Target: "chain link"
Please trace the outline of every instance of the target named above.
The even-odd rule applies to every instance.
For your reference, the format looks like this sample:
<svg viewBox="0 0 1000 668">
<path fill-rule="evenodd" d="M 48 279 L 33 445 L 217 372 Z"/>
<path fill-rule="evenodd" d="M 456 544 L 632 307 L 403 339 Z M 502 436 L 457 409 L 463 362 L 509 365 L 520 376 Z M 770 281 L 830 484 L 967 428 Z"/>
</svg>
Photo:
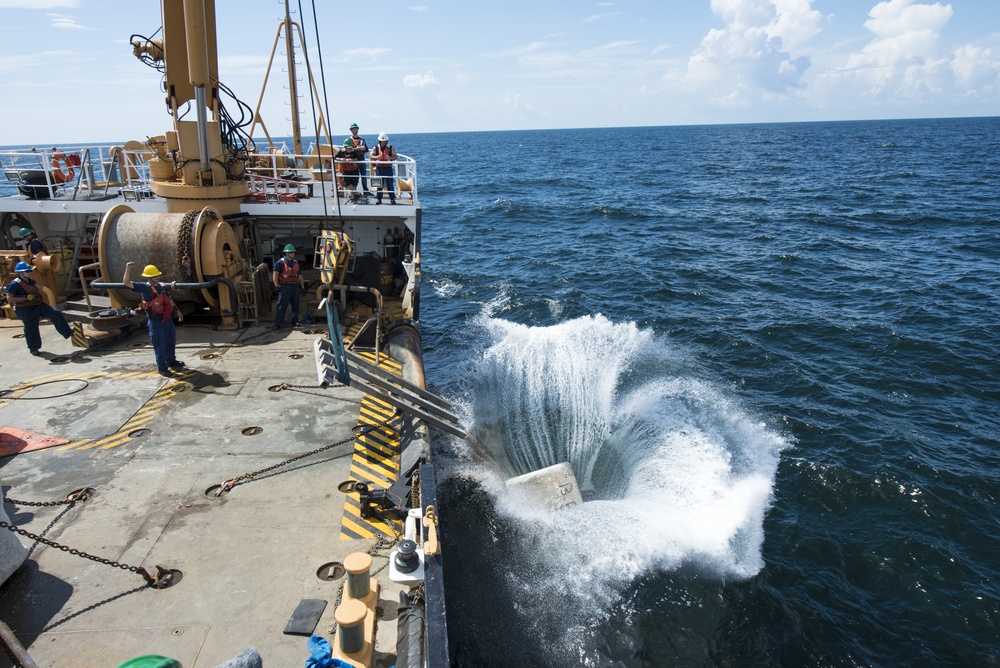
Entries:
<svg viewBox="0 0 1000 668">
<path fill-rule="evenodd" d="M 258 475 L 272 471 L 310 456 L 353 441 L 370 432 L 386 425 L 397 416 L 394 414 L 377 425 L 368 426 L 360 433 L 342 440 L 299 455 L 271 466 L 252 472 L 248 472 L 220 484 L 215 496 L 219 497 L 241 483 L 252 479 Z"/>
<path fill-rule="evenodd" d="M 65 500 L 43 502 L 25 501 L 10 498 L 5 496 L 3 499 L 4 503 L 21 506 L 44 507 L 63 505 L 73 505 L 77 501 L 86 501 L 96 491 L 92 488 L 87 487 L 76 490 L 68 495 Z"/>
<path fill-rule="evenodd" d="M 47 539 L 39 535 L 34 534 L 4 521 L 0 521 L 0 528 L 4 528 L 24 536 L 32 540 L 68 553 L 72 555 L 88 559 L 93 561 L 138 574 L 144 578 L 149 586 L 158 587 L 158 579 L 151 576 L 145 568 L 125 564 L 105 558 L 96 556 Z"/>
<path fill-rule="evenodd" d="M 188 254 L 193 251 L 192 240 L 192 232 L 195 219 L 201 212 L 197 210 L 191 210 L 186 213 L 183 218 L 178 231 L 176 254 L 177 266 L 184 268 L 188 275 L 187 279 L 194 278 L 193 269 L 191 265 L 191 255 Z"/>
<path fill-rule="evenodd" d="M 276 391 L 291 390 L 301 391 L 307 389 L 320 389 L 337 388 L 350 387 L 347 385 L 339 384 L 326 386 L 320 385 L 295 385 L 287 383 L 282 383 L 278 386 Z M 328 397 L 346 403 L 350 403 L 359 405 L 363 405 L 361 401 L 338 397 Z M 303 392 L 305 394 L 311 394 L 314 396 L 320 396 L 313 393 Z"/>
</svg>

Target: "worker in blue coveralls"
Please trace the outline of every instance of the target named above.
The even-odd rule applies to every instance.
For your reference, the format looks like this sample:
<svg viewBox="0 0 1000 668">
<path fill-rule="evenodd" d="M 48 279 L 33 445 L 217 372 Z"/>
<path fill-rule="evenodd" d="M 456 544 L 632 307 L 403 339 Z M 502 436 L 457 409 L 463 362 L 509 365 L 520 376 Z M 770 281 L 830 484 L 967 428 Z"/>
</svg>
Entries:
<svg viewBox="0 0 1000 668">
<path fill-rule="evenodd" d="M 31 355 L 40 356 L 41 342 L 38 322 L 43 318 L 48 318 L 64 338 L 70 338 L 72 329 L 61 312 L 45 302 L 41 287 L 37 285 L 30 275 L 34 268 L 26 262 L 22 261 L 15 266 L 16 277 L 6 288 L 8 301 L 14 308 L 16 315 L 22 320 L 25 339 Z"/>
<path fill-rule="evenodd" d="M 47 254 L 47 249 L 43 242 L 40 240 L 35 232 L 29 228 L 20 228 L 19 233 L 21 238 L 26 239 L 28 244 L 27 248 L 33 257 L 39 254 Z"/>
<path fill-rule="evenodd" d="M 285 315 L 289 305 L 291 305 L 291 323 L 293 327 L 298 326 L 299 306 L 299 291 L 305 291 L 303 278 L 300 272 L 300 265 L 295 259 L 295 245 L 287 244 L 283 250 L 283 257 L 278 259 L 273 266 L 273 283 L 279 291 L 275 320 L 273 326 L 273 330 L 279 330 L 284 321 Z"/>
<path fill-rule="evenodd" d="M 158 372 L 161 376 L 170 377 L 174 374 L 171 370 L 186 367 L 185 363 L 177 360 L 175 352 L 176 342 L 176 332 L 172 317 L 175 312 L 179 321 L 183 321 L 183 315 L 169 296 L 169 288 L 160 282 L 159 277 L 163 274 L 155 265 L 147 265 L 142 274 L 149 282 L 133 282 L 130 275 L 135 262 L 127 262 L 122 280 L 126 288 L 139 292 L 148 317 L 148 329 L 155 356 Z"/>
</svg>

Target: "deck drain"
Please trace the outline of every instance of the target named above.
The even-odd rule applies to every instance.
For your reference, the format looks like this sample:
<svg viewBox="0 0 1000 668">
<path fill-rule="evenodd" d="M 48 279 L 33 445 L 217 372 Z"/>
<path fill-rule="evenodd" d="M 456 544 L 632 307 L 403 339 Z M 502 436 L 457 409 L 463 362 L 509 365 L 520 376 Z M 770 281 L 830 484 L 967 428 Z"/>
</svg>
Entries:
<svg viewBox="0 0 1000 668">
<path fill-rule="evenodd" d="M 207 353 L 209 354 L 202 355 L 200 359 L 205 360 L 217 359 L 220 355 L 216 353 Z"/>
<path fill-rule="evenodd" d="M 19 338 L 24 338 L 25 335 L 22 333 L 18 334 L 15 334 L 12 338 L 18 339 Z"/>
<path fill-rule="evenodd" d="M 130 343 L 125 347 L 131 348 L 144 347 L 148 344 L 141 342 L 135 342 L 134 343 Z"/>
<path fill-rule="evenodd" d="M 138 429 L 128 432 L 128 436 L 133 439 L 143 437 L 149 434 L 151 430 L 144 428 Z"/>
<path fill-rule="evenodd" d="M 65 364 L 70 361 L 70 357 L 66 356 L 57 356 L 50 359 L 49 362 L 52 364 Z"/>
<path fill-rule="evenodd" d="M 333 581 L 341 578 L 345 575 L 346 571 L 342 563 L 338 562 L 330 562 L 320 567 L 317 572 L 317 576 L 320 580 L 327 581 Z"/>
<path fill-rule="evenodd" d="M 246 436 L 251 436 L 261 434 L 264 428 L 257 426 L 249 427 L 242 430 L 242 434 Z"/>
<path fill-rule="evenodd" d="M 301 359 L 305 356 L 304 355 L 299 353 L 294 353 L 289 355 L 290 360 L 291 359 L 295 359 L 296 360 Z"/>
</svg>

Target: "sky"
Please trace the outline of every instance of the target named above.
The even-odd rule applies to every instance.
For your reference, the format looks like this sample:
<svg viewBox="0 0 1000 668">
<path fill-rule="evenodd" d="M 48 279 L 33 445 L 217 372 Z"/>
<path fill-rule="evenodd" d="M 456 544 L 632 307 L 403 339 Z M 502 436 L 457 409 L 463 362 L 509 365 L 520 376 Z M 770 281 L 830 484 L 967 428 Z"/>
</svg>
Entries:
<svg viewBox="0 0 1000 668">
<path fill-rule="evenodd" d="M 301 23 L 319 87 L 325 85 L 330 128 L 338 138 L 356 121 L 364 134 L 393 133 L 977 116 L 1000 114 L 1000 0 L 883 0 L 663 0 L 604 2 L 507 0 L 483 3 L 460 0 L 301 0 L 293 0 L 293 19 Z M 0 144 L 115 143 L 158 135 L 172 128 L 160 89 L 160 75 L 131 55 L 131 35 L 153 36 L 161 26 L 159 3 L 147 0 L 0 0 Z M 261 116 L 273 136 L 292 134 L 284 63 L 275 63 L 262 98 L 262 84 L 285 5 L 279 0 L 216 0 L 220 80 L 253 109 L 261 99 Z M 300 123 L 306 135 L 314 125 L 308 97 L 302 97 Z"/>
</svg>

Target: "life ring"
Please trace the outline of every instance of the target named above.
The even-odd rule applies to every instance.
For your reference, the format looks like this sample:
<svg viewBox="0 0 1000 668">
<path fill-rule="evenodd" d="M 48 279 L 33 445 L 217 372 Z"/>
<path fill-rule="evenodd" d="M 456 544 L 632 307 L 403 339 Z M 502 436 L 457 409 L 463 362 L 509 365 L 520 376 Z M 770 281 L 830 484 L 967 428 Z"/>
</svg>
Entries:
<svg viewBox="0 0 1000 668">
<path fill-rule="evenodd" d="M 55 183 L 62 184 L 73 180 L 75 176 L 75 171 L 73 165 L 64 153 L 60 152 L 56 152 L 52 154 L 51 162 L 52 170 L 52 176 Z M 66 172 L 62 170 L 60 163 L 65 164 Z"/>
</svg>

